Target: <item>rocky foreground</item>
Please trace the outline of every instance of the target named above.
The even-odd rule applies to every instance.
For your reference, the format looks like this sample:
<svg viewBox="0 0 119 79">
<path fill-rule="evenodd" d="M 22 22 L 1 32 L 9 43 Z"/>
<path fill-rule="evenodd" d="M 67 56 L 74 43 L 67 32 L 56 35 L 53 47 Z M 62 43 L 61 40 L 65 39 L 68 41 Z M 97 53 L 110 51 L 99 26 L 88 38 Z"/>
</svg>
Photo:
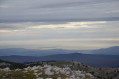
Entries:
<svg viewBox="0 0 119 79">
<path fill-rule="evenodd" d="M 98 79 L 89 73 L 84 72 L 86 71 L 73 70 L 73 71 L 68 67 L 61 68 L 56 66 L 45 65 L 43 66 L 38 66 L 28 67 L 23 69 L 19 69 L 11 70 L 8 68 L 0 69 L 0 79 Z"/>
</svg>

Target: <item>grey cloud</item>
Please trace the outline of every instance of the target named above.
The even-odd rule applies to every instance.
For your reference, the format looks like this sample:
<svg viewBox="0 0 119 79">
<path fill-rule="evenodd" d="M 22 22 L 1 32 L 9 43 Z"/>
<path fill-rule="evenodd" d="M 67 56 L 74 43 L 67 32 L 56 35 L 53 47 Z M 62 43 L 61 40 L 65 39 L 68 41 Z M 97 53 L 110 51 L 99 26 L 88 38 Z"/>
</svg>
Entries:
<svg viewBox="0 0 119 79">
<path fill-rule="evenodd" d="M 53 4 L 40 6 L 32 7 L 35 8 L 59 8 L 70 7 L 74 6 L 72 7 L 76 6 L 80 6 L 85 4 L 89 4 L 89 2 L 71 2 L 69 3 L 63 3 Z"/>
<path fill-rule="evenodd" d="M 27 27 L 31 25 L 27 23 L 0 23 L 0 30 L 11 30 L 20 29 L 18 30 L 22 29 L 29 28 Z"/>
<path fill-rule="evenodd" d="M 114 1 L 119 2 L 116 0 L 111 1 L 113 0 L 102 0 L 104 1 L 100 0 L 94 0 L 90 1 L 92 0 L 86 1 L 82 1 L 78 0 L 80 1 L 69 2 L 67 1 L 66 3 L 62 3 L 50 4 L 40 6 L 32 7 L 33 8 L 60 8 L 71 7 L 80 6 L 91 5 L 103 3 L 112 2 L 116 2 Z"/>
<path fill-rule="evenodd" d="M 0 29 L 13 29 L 17 27 L 11 26 L 3 26 L 5 25 L 1 26 L 0 24 Z"/>
<path fill-rule="evenodd" d="M 100 47 L 104 47 L 114 45 L 119 45 L 118 41 L 114 41 L 119 37 L 118 27 L 119 23 L 119 0 L 0 0 L 0 48 L 3 47 L 3 48 L 8 47 L 17 46 L 30 48 L 28 47 L 36 46 L 38 47 L 43 46 L 45 47 L 49 45 L 52 47 L 60 47 L 62 44 L 61 48 L 68 48 L 72 49 L 74 48 L 79 49 L 80 47 L 85 48 L 95 48 L 96 45 Z M 79 22 L 82 21 L 108 21 L 104 24 L 93 24 L 89 26 L 97 26 L 101 28 L 89 28 L 69 29 L 58 28 L 54 29 L 50 29 L 46 28 L 40 29 L 27 28 L 31 26 L 55 24 L 67 24 L 67 22 Z M 55 39 L 55 41 L 59 39 L 63 39 L 64 40 L 59 40 L 59 42 L 50 41 L 47 41 L 50 39 Z M 115 39 L 111 42 L 106 40 L 102 41 L 104 39 L 112 39 L 110 38 Z M 100 40 L 95 41 L 87 40 L 89 39 L 102 39 L 100 42 Z M 85 41 L 78 41 L 78 39 L 85 39 Z M 74 42 L 73 40 L 68 42 L 69 39 L 74 39 Z M 9 30 L 8 31 L 10 30 L 10 32 L 3 32 L 5 31 Z M 14 31 L 20 29 L 22 31 Z M 26 40 L 23 42 L 19 42 L 23 40 Z M 26 42 L 30 40 L 32 41 L 28 42 Z M 36 40 L 40 40 L 38 41 L 36 43 Z M 90 45 L 95 45 L 91 47 Z"/>
<path fill-rule="evenodd" d="M 22 18 L 18 19 L 20 18 L 10 19 L 12 20 L 8 19 L 0 19 L 0 23 L 13 23 L 26 22 L 46 22 L 47 25 L 47 23 L 51 24 L 54 23 L 52 24 L 56 23 L 59 24 L 60 23 L 73 22 L 87 21 L 119 21 L 119 17 L 108 17 L 104 18 L 75 18 L 61 19 L 62 18 L 56 19 L 51 18 L 53 19 L 41 19 L 41 20 L 38 18 L 34 19 L 24 18 L 26 19 Z M 1 25 L 1 27 L 2 27 L 2 26 Z"/>
<path fill-rule="evenodd" d="M 113 21 L 119 20 L 118 10 L 119 6 L 118 8 L 119 1 L 115 0 L 105 0 L 101 1 L 97 0 L 74 0 L 76 1 L 68 0 L 59 1 L 53 0 L 43 0 L 45 1 L 37 0 L 26 0 L 22 1 L 10 0 L 2 0 L 1 4 L 0 5 L 4 6 L 8 6 L 8 8 L 0 8 L 0 21 L 1 23 L 8 22 L 62 22 L 79 21 Z M 116 12 L 110 13 L 110 11 L 114 11 L 112 10 L 117 10 Z M 68 7 L 70 8 L 67 8 Z"/>
</svg>

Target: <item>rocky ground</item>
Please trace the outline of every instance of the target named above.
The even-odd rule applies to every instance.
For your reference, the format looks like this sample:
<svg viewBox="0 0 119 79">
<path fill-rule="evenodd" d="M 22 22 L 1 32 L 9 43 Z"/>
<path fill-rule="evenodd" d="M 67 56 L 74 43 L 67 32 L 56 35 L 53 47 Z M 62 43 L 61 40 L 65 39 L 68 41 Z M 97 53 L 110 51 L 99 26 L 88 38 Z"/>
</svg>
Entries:
<svg viewBox="0 0 119 79">
<path fill-rule="evenodd" d="M 78 71 L 74 70 L 70 70 L 72 69 L 68 67 L 64 67 L 62 68 L 55 66 L 45 65 L 42 67 L 43 66 L 38 66 L 28 67 L 23 69 L 19 69 L 11 70 L 8 68 L 0 69 L 0 79 L 98 79 L 89 73 L 84 72 L 86 71 L 82 71 L 76 70 Z"/>
<path fill-rule="evenodd" d="M 3 61 L 1 62 L 0 63 L 0 79 L 119 79 L 119 68 L 100 68 L 92 67 L 82 64 L 83 63 L 73 61 L 69 62 L 58 62 L 54 61 L 42 62 L 33 62 L 22 64 L 7 62 Z"/>
</svg>

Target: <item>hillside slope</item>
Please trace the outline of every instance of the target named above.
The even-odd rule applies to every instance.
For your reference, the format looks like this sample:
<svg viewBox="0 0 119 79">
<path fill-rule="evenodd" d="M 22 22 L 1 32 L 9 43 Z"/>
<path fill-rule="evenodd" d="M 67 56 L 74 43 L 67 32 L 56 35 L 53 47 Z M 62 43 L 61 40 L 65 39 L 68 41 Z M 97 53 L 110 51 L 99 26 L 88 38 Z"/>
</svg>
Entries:
<svg viewBox="0 0 119 79">
<path fill-rule="evenodd" d="M 49 61 L 53 60 L 58 61 L 72 61 L 72 60 L 81 62 L 88 65 L 96 67 L 119 67 L 119 56 L 117 55 L 102 55 L 88 54 L 74 53 L 70 54 L 61 54 L 51 55 L 38 57 L 24 56 L 0 56 L 1 59 L 14 62 L 18 62 L 22 63 L 27 62 L 42 61 Z"/>
</svg>

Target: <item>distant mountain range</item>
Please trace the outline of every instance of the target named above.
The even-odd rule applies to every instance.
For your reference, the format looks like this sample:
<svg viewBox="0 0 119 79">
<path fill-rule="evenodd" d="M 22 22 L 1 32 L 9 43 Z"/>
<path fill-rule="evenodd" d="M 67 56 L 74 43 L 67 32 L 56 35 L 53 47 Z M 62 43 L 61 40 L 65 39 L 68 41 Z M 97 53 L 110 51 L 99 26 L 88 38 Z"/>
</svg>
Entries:
<svg viewBox="0 0 119 79">
<path fill-rule="evenodd" d="M 44 56 L 48 55 L 61 54 L 65 54 L 77 52 L 79 51 L 75 50 L 70 50 L 56 49 L 42 50 L 26 49 L 22 48 L 10 48 L 6 49 L 0 49 L 0 56 L 9 56 L 14 55 L 27 56 Z"/>
<path fill-rule="evenodd" d="M 110 55 L 119 55 L 119 46 L 112 46 L 114 47 L 104 48 L 96 50 L 94 50 L 88 51 L 93 54 L 97 54 Z"/>
<path fill-rule="evenodd" d="M 16 55 L 12 56 L 0 56 L 0 60 L 1 59 L 13 62 L 18 62 L 22 63 L 26 62 L 30 62 L 45 61 L 72 61 L 72 60 L 81 62 L 87 65 L 97 67 L 119 67 L 119 55 L 103 55 L 89 54 L 74 53 L 70 53 L 72 54 L 61 54 L 51 55 L 38 57 L 26 56 L 14 56 Z"/>
<path fill-rule="evenodd" d="M 78 61 L 91 66 L 102 67 L 119 67 L 119 46 L 115 46 L 113 47 L 100 49 L 94 50 L 66 50 L 58 49 L 42 50 L 33 50 L 29 49 L 17 48 L 4 49 L 0 49 L 0 59 L 1 59 L 13 62 L 19 62 L 21 63 L 28 62 L 45 61 L 53 61 L 51 60 L 60 61 L 70 61 L 75 60 L 73 61 Z"/>
<path fill-rule="evenodd" d="M 62 54 L 77 53 L 91 54 L 95 54 L 110 55 L 119 55 L 119 46 L 112 46 L 114 47 L 105 48 L 94 50 L 70 50 L 56 49 L 42 50 L 35 50 L 31 49 L 17 48 L 2 49 L 0 49 L 0 56 L 9 56 L 13 55 L 28 56 L 45 56 L 49 55 Z"/>
</svg>

